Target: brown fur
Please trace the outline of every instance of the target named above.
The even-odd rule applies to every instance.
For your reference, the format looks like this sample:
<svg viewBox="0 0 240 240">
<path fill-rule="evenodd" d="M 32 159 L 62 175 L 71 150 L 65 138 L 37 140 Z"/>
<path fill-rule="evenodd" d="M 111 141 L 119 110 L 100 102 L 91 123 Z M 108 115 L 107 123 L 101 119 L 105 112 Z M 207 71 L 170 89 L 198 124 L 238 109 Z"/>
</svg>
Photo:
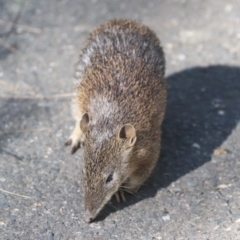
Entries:
<svg viewBox="0 0 240 240">
<path fill-rule="evenodd" d="M 163 52 L 158 39 L 152 31 L 145 26 L 130 20 L 113 20 L 102 25 L 89 35 L 81 54 L 76 73 L 78 80 L 75 95 L 73 99 L 73 115 L 76 120 L 76 127 L 66 144 L 72 146 L 73 154 L 84 140 L 84 184 L 86 221 L 92 221 L 105 204 L 120 187 L 130 192 L 137 191 L 150 174 L 156 164 L 159 155 L 160 147 L 161 124 L 165 113 L 166 97 L 166 85 L 164 77 L 165 65 Z M 106 182 L 107 178 L 111 179 L 111 173 L 113 180 Z"/>
</svg>

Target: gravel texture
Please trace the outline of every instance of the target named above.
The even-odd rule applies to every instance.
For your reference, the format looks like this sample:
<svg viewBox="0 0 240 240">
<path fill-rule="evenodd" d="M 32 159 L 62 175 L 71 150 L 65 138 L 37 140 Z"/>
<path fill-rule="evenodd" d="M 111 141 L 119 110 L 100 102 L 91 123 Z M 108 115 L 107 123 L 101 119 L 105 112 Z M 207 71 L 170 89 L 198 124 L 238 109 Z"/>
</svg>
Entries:
<svg viewBox="0 0 240 240">
<path fill-rule="evenodd" d="M 0 0 L 0 239 L 7 240 L 23 239 L 46 240 L 136 239 L 143 240 L 157 239 L 168 240 L 211 240 L 235 240 L 240 239 L 240 62 L 240 4 L 238 0 L 173 0 L 149 1 L 105 0 L 101 1 L 67 0 Z M 162 150 L 159 162 L 153 174 L 136 195 L 127 195 L 127 203 L 118 204 L 114 199 L 107 205 L 94 223 L 88 224 L 84 222 L 81 176 L 82 150 L 78 151 L 74 156 L 70 156 L 70 149 L 63 146 L 73 127 L 73 122 L 70 112 L 70 95 L 72 88 L 74 69 L 83 42 L 89 32 L 96 26 L 114 17 L 131 18 L 144 23 L 153 29 L 161 39 L 166 54 L 167 66 L 168 97 L 167 112 L 163 127 Z"/>
</svg>

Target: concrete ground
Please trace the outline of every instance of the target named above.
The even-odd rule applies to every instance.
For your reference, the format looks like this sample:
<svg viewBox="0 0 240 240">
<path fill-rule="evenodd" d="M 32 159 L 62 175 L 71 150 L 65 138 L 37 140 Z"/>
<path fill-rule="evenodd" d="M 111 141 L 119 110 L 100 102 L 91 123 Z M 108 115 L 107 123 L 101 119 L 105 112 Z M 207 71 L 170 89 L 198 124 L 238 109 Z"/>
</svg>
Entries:
<svg viewBox="0 0 240 240">
<path fill-rule="evenodd" d="M 145 239 L 181 240 L 194 239 L 235 240 L 240 239 L 240 21 L 240 2 L 236 0 L 164 0 L 160 1 L 94 0 L 90 1 L 78 0 L 0 0 L 0 240 L 29 239 L 35 240 L 80 239 Z M 118 204 L 114 199 L 107 205 L 94 223 L 88 224 L 84 222 L 81 174 L 82 150 L 72 157 L 69 149 L 62 146 L 73 128 L 73 121 L 70 114 L 70 99 L 75 65 L 84 39 L 93 28 L 101 23 L 114 17 L 131 18 L 144 23 L 153 29 L 160 38 L 165 49 L 167 64 L 168 97 L 167 112 L 163 127 L 162 151 L 159 162 L 153 174 L 136 195 L 127 195 L 127 203 Z"/>
</svg>

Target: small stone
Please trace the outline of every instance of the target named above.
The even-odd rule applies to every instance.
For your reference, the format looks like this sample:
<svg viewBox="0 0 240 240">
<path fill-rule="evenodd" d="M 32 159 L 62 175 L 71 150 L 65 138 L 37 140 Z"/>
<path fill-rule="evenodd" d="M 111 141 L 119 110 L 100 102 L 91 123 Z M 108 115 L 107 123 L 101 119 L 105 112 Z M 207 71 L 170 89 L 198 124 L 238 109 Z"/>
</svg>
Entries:
<svg viewBox="0 0 240 240">
<path fill-rule="evenodd" d="M 33 205 L 33 207 L 41 207 L 41 203 L 37 202 L 36 201 Z"/>
<path fill-rule="evenodd" d="M 219 226 L 215 226 L 214 228 L 214 232 L 215 231 L 219 229 Z"/>
<path fill-rule="evenodd" d="M 223 148 L 218 148 L 214 150 L 214 154 L 215 156 L 219 156 L 223 154 L 225 152 Z"/>
<path fill-rule="evenodd" d="M 219 110 L 218 113 L 220 115 L 225 115 L 225 111 L 223 110 Z"/>
<path fill-rule="evenodd" d="M 234 7 L 230 4 L 227 4 L 225 7 L 225 11 L 227 12 L 231 12 L 233 8 Z"/>
<path fill-rule="evenodd" d="M 229 186 L 225 184 L 221 184 L 217 186 L 217 189 L 224 189 L 228 187 Z"/>
<path fill-rule="evenodd" d="M 169 221 L 170 219 L 170 215 L 166 215 L 162 217 L 163 221 Z"/>
<path fill-rule="evenodd" d="M 52 153 L 52 148 L 50 146 L 47 150 L 47 155 L 48 155 Z"/>
<path fill-rule="evenodd" d="M 192 147 L 200 149 L 201 148 L 199 144 L 198 143 L 194 143 L 193 142 Z"/>
<path fill-rule="evenodd" d="M 240 223 L 240 218 L 239 218 L 235 220 L 235 223 Z"/>
<path fill-rule="evenodd" d="M 154 234 L 153 233 L 153 237 L 159 240 L 163 239 L 162 238 L 161 234 L 162 233 L 158 232 Z"/>
<path fill-rule="evenodd" d="M 215 156 L 219 156 L 223 154 L 230 153 L 230 150 L 223 148 L 219 147 L 221 148 L 216 148 L 213 153 Z"/>
<path fill-rule="evenodd" d="M 179 54 L 177 58 L 178 58 L 179 61 L 184 61 L 186 58 L 187 57 L 183 54 Z"/>
<path fill-rule="evenodd" d="M 4 222 L 0 222 L 0 226 L 5 226 L 6 224 Z"/>
<path fill-rule="evenodd" d="M 171 49 L 173 48 L 173 44 L 171 43 L 167 43 L 166 46 L 166 48 Z"/>
</svg>

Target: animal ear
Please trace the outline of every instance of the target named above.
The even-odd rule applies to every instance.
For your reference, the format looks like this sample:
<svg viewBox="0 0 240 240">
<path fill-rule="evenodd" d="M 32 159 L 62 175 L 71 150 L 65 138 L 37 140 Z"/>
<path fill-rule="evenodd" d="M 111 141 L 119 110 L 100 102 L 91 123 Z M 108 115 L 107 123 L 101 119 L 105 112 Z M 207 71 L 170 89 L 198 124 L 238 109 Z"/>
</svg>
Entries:
<svg viewBox="0 0 240 240">
<path fill-rule="evenodd" d="M 83 132 L 87 132 L 86 131 L 88 127 L 89 121 L 89 117 L 88 113 L 85 113 L 82 117 L 81 121 L 80 122 L 80 128 Z"/>
<path fill-rule="evenodd" d="M 136 136 L 136 132 L 134 126 L 131 124 L 126 124 L 122 126 L 119 132 L 118 138 L 119 137 L 120 139 L 124 139 L 128 140 L 129 145 L 132 146 L 135 144 L 137 138 Z"/>
</svg>

